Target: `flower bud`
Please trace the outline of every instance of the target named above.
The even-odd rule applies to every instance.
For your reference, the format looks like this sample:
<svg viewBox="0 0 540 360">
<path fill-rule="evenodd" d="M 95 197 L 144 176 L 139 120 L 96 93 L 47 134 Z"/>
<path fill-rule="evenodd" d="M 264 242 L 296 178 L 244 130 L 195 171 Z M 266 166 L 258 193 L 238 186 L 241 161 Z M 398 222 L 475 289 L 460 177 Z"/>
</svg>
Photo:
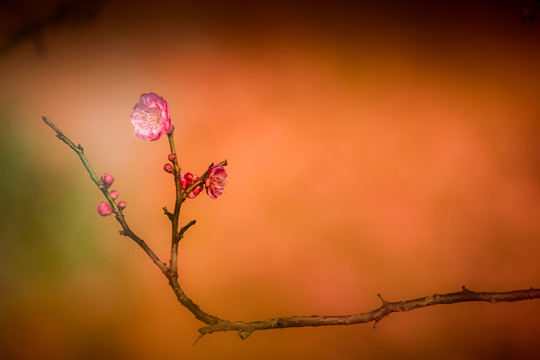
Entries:
<svg viewBox="0 0 540 360">
<path fill-rule="evenodd" d="M 119 192 L 115 190 L 113 190 L 110 192 L 110 196 L 114 199 L 118 198 L 119 194 Z"/>
<path fill-rule="evenodd" d="M 189 183 L 193 183 L 193 181 L 194 177 L 192 173 L 187 172 L 187 173 L 184 174 L 184 179 Z"/>
<path fill-rule="evenodd" d="M 97 209 L 98 213 L 102 216 L 107 216 L 111 214 L 112 210 L 112 209 L 109 203 L 105 202 L 101 202 L 98 206 Z"/>
<path fill-rule="evenodd" d="M 118 204 L 119 209 L 124 209 L 127 205 L 128 204 L 124 201 L 119 201 Z"/>
<path fill-rule="evenodd" d="M 165 169 L 163 170 L 169 173 L 173 173 L 174 172 L 173 167 L 171 164 L 167 163 L 168 164 L 165 164 L 163 168 Z"/>
<path fill-rule="evenodd" d="M 193 189 L 190 195 L 194 195 L 194 197 L 198 195 L 203 189 L 204 188 L 202 184 L 200 184 L 200 185 Z"/>
<path fill-rule="evenodd" d="M 173 162 L 176 158 L 176 154 L 175 154 L 172 153 L 168 155 L 168 157 L 169 161 Z"/>
<path fill-rule="evenodd" d="M 110 186 L 114 182 L 114 178 L 109 174 L 105 173 L 106 174 L 102 175 L 101 180 L 106 186 Z"/>
</svg>

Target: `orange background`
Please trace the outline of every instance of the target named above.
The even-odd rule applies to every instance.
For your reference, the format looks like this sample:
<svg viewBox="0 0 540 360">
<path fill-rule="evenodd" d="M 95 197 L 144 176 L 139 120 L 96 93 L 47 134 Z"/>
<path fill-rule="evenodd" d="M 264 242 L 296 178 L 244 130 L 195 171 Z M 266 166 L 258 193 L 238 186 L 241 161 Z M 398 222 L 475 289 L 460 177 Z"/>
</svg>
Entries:
<svg viewBox="0 0 540 360">
<path fill-rule="evenodd" d="M 433 307 L 389 316 L 374 329 L 368 325 L 259 331 L 243 342 L 231 333 L 214 333 L 192 346 L 201 324 L 177 302 L 161 273 L 135 244 L 118 235 L 119 225 L 111 218 L 99 218 L 95 208 L 102 199 L 78 159 L 39 118 L 48 115 L 74 142 L 82 144 L 97 174 L 112 173 L 121 200 L 127 201 L 126 220 L 165 262 L 168 258 L 169 224 L 160 207 L 173 207 L 173 179 L 161 169 L 169 152 L 166 139 L 148 143 L 135 138 L 128 116 L 141 93 L 155 91 L 169 102 L 182 169 L 201 174 L 210 163 L 229 159 L 227 192 L 217 201 L 202 195 L 184 205 L 182 220 L 198 219 L 180 246 L 180 279 L 185 292 L 206 311 L 226 319 L 255 320 L 290 315 L 347 314 L 372 310 L 380 305 L 379 292 L 390 302 L 458 290 L 464 285 L 477 291 L 505 291 L 539 286 L 540 224 L 540 18 L 528 23 L 521 18 L 517 1 L 361 1 L 354 6 L 333 2 L 180 2 L 176 6 L 157 1 L 107 1 L 94 21 L 78 25 L 62 24 L 43 32 L 44 54 L 36 54 L 34 44 L 28 39 L 0 57 L 0 122 L 4 136 L 1 144 L 0 341 L 2 357 L 9 359 L 159 359 L 273 359 L 434 358 L 443 359 L 533 359 L 540 349 L 540 302 L 536 301 L 497 304 L 469 303 Z"/>
</svg>

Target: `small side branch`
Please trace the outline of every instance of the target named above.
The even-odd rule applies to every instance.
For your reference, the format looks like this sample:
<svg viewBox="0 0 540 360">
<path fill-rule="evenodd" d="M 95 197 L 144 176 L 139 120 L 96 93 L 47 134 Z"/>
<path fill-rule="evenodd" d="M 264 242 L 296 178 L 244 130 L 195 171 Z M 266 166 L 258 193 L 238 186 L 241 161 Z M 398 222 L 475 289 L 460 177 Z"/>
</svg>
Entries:
<svg viewBox="0 0 540 360">
<path fill-rule="evenodd" d="M 44 116 L 42 116 L 42 120 L 57 133 L 57 138 L 58 138 L 72 149 L 79 157 L 94 183 L 96 184 L 98 188 L 103 194 L 111 206 L 117 220 L 122 227 L 121 234 L 129 237 L 137 243 L 160 269 L 163 273 L 167 273 L 167 267 L 150 248 L 145 241 L 141 239 L 132 232 L 127 223 L 124 217 L 121 209 L 119 209 L 116 203 L 109 193 L 107 188 L 95 173 L 84 153 L 84 148 L 80 145 L 76 145 L 66 136 L 63 133 L 51 120 Z"/>
<path fill-rule="evenodd" d="M 372 322 L 378 322 L 390 314 L 396 312 L 404 312 L 424 307 L 445 304 L 450 304 L 464 302 L 481 301 L 493 303 L 536 299 L 540 298 L 540 289 L 531 288 L 527 290 L 518 290 L 506 292 L 475 292 L 464 288 L 459 292 L 443 294 L 438 294 L 410 300 L 394 302 L 388 302 L 379 295 L 383 303 L 382 306 L 369 312 L 342 316 L 297 316 L 277 318 L 259 321 L 249 321 L 251 322 L 221 320 L 214 324 L 199 329 L 201 336 L 220 331 L 237 331 L 240 338 L 245 339 L 255 331 L 260 330 L 278 329 L 296 327 L 310 327 L 340 325 L 349 325 Z"/>
<path fill-rule="evenodd" d="M 180 229 L 178 236 L 180 239 L 183 238 L 183 234 L 192 226 L 196 224 L 196 220 L 195 220 L 190 221 L 190 222 Z"/>
</svg>

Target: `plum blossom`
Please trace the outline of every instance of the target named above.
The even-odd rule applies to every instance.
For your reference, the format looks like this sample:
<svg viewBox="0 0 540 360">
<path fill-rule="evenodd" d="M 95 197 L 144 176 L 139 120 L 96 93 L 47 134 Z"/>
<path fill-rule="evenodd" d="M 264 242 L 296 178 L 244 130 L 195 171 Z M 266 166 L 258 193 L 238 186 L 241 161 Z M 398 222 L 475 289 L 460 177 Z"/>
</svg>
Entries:
<svg viewBox="0 0 540 360">
<path fill-rule="evenodd" d="M 114 199 L 118 198 L 119 194 L 120 193 L 116 190 L 112 190 L 110 193 L 110 196 Z"/>
<path fill-rule="evenodd" d="M 112 209 L 109 203 L 105 202 L 100 202 L 97 208 L 98 213 L 102 216 L 107 216 L 111 214 L 112 210 Z"/>
<path fill-rule="evenodd" d="M 128 204 L 124 201 L 119 201 L 118 204 L 119 209 L 124 209 L 127 205 Z"/>
<path fill-rule="evenodd" d="M 218 196 L 222 195 L 226 181 L 227 174 L 223 166 L 218 164 L 213 166 L 209 169 L 208 176 L 205 181 L 206 191 L 209 197 L 216 200 Z"/>
<path fill-rule="evenodd" d="M 148 93 L 142 94 L 139 100 L 133 109 L 130 119 L 135 128 L 135 135 L 143 140 L 150 141 L 158 140 L 163 134 L 169 133 L 172 129 L 171 120 L 169 114 L 169 108 L 167 102 L 160 96 L 152 92 Z"/>
</svg>

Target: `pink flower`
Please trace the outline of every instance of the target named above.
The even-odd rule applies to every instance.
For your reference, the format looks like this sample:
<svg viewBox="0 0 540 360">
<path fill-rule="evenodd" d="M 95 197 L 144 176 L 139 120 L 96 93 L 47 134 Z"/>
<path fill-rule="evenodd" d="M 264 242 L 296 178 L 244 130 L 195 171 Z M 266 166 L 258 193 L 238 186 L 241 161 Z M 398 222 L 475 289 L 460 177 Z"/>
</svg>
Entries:
<svg viewBox="0 0 540 360">
<path fill-rule="evenodd" d="M 105 202 L 101 202 L 98 206 L 97 209 L 98 213 L 102 216 L 107 216 L 111 214 L 112 210 L 112 209 L 109 203 Z"/>
<path fill-rule="evenodd" d="M 110 196 L 114 199 L 118 198 L 119 194 L 120 193 L 116 190 L 112 190 L 110 193 Z"/>
<path fill-rule="evenodd" d="M 215 165 L 210 168 L 208 175 L 205 182 L 207 194 L 213 199 L 217 199 L 218 196 L 222 195 L 226 181 L 227 174 L 223 166 L 219 165 Z"/>
<path fill-rule="evenodd" d="M 109 186 L 114 182 L 114 178 L 109 174 L 105 173 L 106 174 L 102 175 L 101 180 L 104 184 L 104 185 L 108 187 Z"/>
<path fill-rule="evenodd" d="M 135 135 L 143 140 L 150 141 L 158 140 L 162 135 L 167 133 L 172 129 L 171 120 L 169 114 L 169 108 L 167 102 L 161 97 L 154 93 L 149 93 L 147 94 L 142 94 L 139 100 L 133 109 L 130 119 L 135 128 Z"/>
<path fill-rule="evenodd" d="M 128 204 L 124 201 L 119 201 L 118 204 L 119 209 L 124 209 L 127 205 Z"/>
</svg>

